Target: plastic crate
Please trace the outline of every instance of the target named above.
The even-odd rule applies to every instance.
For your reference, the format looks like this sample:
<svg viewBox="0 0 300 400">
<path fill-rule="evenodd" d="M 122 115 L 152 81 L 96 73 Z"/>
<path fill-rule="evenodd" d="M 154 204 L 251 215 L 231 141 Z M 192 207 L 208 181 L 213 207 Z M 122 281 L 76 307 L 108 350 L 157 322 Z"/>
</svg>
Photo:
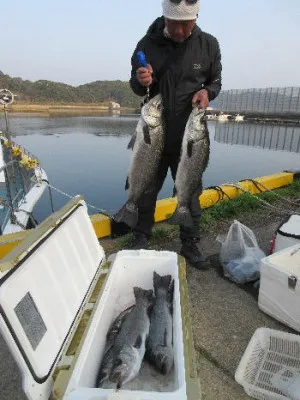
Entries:
<svg viewBox="0 0 300 400">
<path fill-rule="evenodd" d="M 300 400 L 300 336 L 265 328 L 261 328 L 256 330 L 241 360 L 236 372 L 235 377 L 236 381 L 242 385 L 247 394 L 254 398 L 261 400 Z"/>
</svg>

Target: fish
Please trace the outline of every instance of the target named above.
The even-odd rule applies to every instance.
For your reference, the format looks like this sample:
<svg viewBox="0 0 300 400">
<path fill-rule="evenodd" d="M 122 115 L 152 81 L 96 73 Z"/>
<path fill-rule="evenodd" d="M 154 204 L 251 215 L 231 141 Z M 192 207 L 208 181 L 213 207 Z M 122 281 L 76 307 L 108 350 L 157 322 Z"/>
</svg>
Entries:
<svg viewBox="0 0 300 400">
<path fill-rule="evenodd" d="M 110 372 L 111 372 L 113 366 L 114 358 L 114 352 L 113 345 L 106 347 L 105 351 L 98 374 L 96 380 L 96 387 L 100 388 L 101 386 L 102 388 L 103 383 L 108 380 Z"/>
<path fill-rule="evenodd" d="M 173 305 L 174 285 L 174 281 L 170 275 L 161 276 L 154 271 L 153 278 L 154 291 L 155 295 L 155 300 L 151 314 L 149 334 L 146 346 L 146 357 L 150 364 L 160 372 L 165 375 L 171 372 L 174 362 L 173 339 Z"/>
<path fill-rule="evenodd" d="M 119 316 L 115 319 L 111 325 L 106 337 L 107 341 L 107 342 L 109 345 L 114 343 L 119 332 L 120 332 L 121 326 L 124 321 L 126 317 L 132 310 L 134 306 L 131 306 L 119 314 Z"/>
<path fill-rule="evenodd" d="M 202 185 L 202 175 L 208 165 L 210 148 L 209 135 L 205 118 L 205 109 L 199 109 L 195 106 L 192 111 L 187 122 L 183 138 L 180 159 L 175 179 L 175 187 L 177 199 L 177 205 L 174 214 L 166 221 L 171 224 L 177 224 L 188 228 L 193 226 L 193 221 L 190 209 L 190 204 L 194 193 Z"/>
<path fill-rule="evenodd" d="M 116 383 L 116 388 L 119 389 L 126 383 L 135 378 L 139 373 L 146 350 L 146 341 L 149 333 L 150 323 L 150 315 L 153 302 L 153 290 L 145 290 L 138 287 L 134 287 L 134 294 L 136 303 L 122 324 L 121 329 L 115 341 L 114 348 L 113 366 L 109 376 L 109 381 Z"/>
<path fill-rule="evenodd" d="M 128 175 L 125 188 L 128 192 L 128 200 L 112 218 L 118 223 L 122 222 L 126 224 L 131 228 L 135 228 L 138 220 L 138 201 L 145 192 L 151 185 L 158 170 L 164 145 L 164 134 L 162 106 L 162 96 L 158 94 L 142 107 L 141 116 L 137 125 L 136 131 L 129 146 L 133 146 L 133 151 Z"/>
<path fill-rule="evenodd" d="M 96 387 L 101 387 L 106 380 L 108 380 L 111 370 L 113 366 L 114 356 L 114 345 L 116 338 L 120 331 L 122 324 L 127 316 L 131 311 L 134 306 L 131 306 L 119 314 L 118 317 L 114 320 L 109 329 L 106 336 L 106 344 L 104 352 L 104 356 L 102 360 L 101 364 L 96 381 Z"/>
</svg>

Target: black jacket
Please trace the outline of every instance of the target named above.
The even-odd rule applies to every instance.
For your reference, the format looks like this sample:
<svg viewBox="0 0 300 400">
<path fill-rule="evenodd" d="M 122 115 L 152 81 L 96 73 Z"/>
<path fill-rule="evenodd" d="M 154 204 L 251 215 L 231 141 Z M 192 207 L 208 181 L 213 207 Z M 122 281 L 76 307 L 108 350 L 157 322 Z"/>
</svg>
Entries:
<svg viewBox="0 0 300 400">
<path fill-rule="evenodd" d="M 136 77 L 136 71 L 139 67 L 137 56 L 137 51 L 143 51 L 146 56 L 147 63 L 151 64 L 153 71 L 153 82 L 150 88 L 150 98 L 160 92 L 163 99 L 166 136 L 165 153 L 179 154 L 183 135 L 186 123 L 192 108 L 192 96 L 202 88 L 207 89 L 210 101 L 214 99 L 219 93 L 221 89 L 221 56 L 218 41 L 211 35 L 204 32 L 196 25 L 190 37 L 182 43 L 176 43 L 166 37 L 163 32 L 165 24 L 164 17 L 158 17 L 150 27 L 147 33 L 137 45 L 131 60 L 132 67 L 130 83 L 132 90 L 138 95 L 142 96 L 146 95 L 146 88 L 140 85 Z"/>
</svg>

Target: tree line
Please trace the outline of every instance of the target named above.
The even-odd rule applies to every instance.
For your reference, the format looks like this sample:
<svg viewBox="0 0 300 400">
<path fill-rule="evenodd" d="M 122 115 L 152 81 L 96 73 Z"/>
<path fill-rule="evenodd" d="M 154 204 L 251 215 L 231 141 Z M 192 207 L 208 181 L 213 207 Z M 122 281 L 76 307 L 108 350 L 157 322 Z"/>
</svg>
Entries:
<svg viewBox="0 0 300 400">
<path fill-rule="evenodd" d="M 128 82 L 118 80 L 114 81 L 97 81 L 78 86 L 77 87 L 62 83 L 46 80 L 40 80 L 36 81 L 24 80 L 18 77 L 11 77 L 0 71 L 0 89 L 4 88 L 10 90 L 16 95 L 18 101 L 24 101 L 32 103 L 49 103 L 53 102 L 60 103 L 105 103 L 110 101 L 114 101 L 118 103 L 123 107 L 131 107 L 138 108 L 142 100 L 132 92 Z"/>
</svg>

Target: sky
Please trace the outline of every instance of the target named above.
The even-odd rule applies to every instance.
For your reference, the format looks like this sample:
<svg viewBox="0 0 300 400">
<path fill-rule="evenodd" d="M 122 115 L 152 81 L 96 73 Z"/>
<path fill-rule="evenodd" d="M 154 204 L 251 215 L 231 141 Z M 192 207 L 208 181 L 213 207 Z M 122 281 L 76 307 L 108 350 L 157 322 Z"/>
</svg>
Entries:
<svg viewBox="0 0 300 400">
<path fill-rule="evenodd" d="M 17 0 L 12 1 L 0 0 L 1 32 L 0 71 L 11 76 L 34 81 L 44 79 L 67 83 L 75 86 L 98 80 L 130 80 L 130 59 L 137 43 L 144 35 L 147 29 L 154 19 L 162 14 L 161 0 L 140 1 L 140 0 Z M 200 0 L 200 11 L 197 23 L 201 29 L 213 35 L 219 40 L 222 55 L 223 75 L 223 89 L 296 86 L 300 86 L 300 0 L 226 0 Z"/>
</svg>

